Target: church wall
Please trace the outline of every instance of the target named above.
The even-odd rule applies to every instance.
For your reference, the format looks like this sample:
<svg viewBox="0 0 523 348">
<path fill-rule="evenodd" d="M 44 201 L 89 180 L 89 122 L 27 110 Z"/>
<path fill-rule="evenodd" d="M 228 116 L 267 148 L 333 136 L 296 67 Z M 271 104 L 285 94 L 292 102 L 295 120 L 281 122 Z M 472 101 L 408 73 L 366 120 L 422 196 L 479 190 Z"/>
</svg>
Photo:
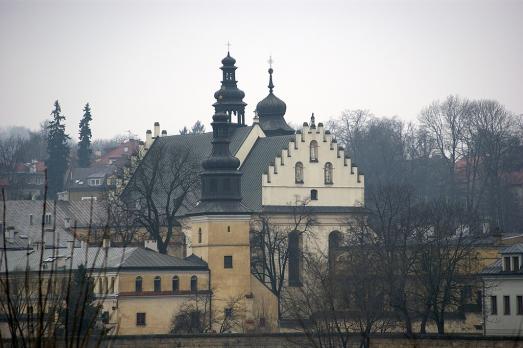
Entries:
<svg viewBox="0 0 523 348">
<path fill-rule="evenodd" d="M 301 134 L 296 134 L 295 142 L 290 142 L 287 150 L 282 150 L 281 156 L 276 158 L 273 165 L 269 166 L 268 171 L 262 178 L 263 192 L 262 202 L 264 206 L 273 205 L 287 205 L 294 202 L 296 198 L 303 200 L 310 197 L 312 188 L 318 191 L 318 199 L 310 202 L 310 206 L 337 206 L 341 207 L 352 206 L 362 206 L 364 202 L 364 176 L 358 173 L 358 168 L 352 166 L 350 158 L 345 158 L 344 150 L 339 147 L 330 134 L 326 133 L 323 125 L 316 128 L 304 126 Z M 303 183 L 296 183 L 295 169 L 298 162 L 303 163 Z M 332 183 L 325 183 L 325 166 L 328 161 L 332 164 Z M 317 141 L 317 161 L 311 161 L 310 150 L 311 141 Z"/>
</svg>

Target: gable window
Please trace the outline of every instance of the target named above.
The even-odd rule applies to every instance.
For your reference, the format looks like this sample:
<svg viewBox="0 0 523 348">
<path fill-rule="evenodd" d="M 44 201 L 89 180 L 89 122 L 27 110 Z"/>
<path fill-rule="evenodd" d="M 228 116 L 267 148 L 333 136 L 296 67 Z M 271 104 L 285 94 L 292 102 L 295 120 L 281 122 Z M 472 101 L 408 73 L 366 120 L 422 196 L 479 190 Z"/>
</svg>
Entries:
<svg viewBox="0 0 523 348">
<path fill-rule="evenodd" d="M 503 296 L 504 310 L 504 315 L 510 315 L 510 297 L 508 296 Z"/>
<path fill-rule="evenodd" d="M 161 292 L 161 278 L 160 276 L 156 276 L 154 279 L 154 292 Z"/>
<path fill-rule="evenodd" d="M 140 312 L 141 313 L 136 313 L 136 325 L 139 326 L 145 326 L 146 324 L 146 313 Z"/>
<path fill-rule="evenodd" d="M 333 182 L 333 167 L 331 163 L 329 162 L 328 161 L 325 165 L 324 172 L 324 180 L 325 184 L 332 184 Z"/>
<path fill-rule="evenodd" d="M 233 260 L 232 256 L 224 256 L 224 268 L 227 269 L 232 269 L 233 267 Z"/>
<path fill-rule="evenodd" d="M 490 303 L 491 301 L 490 311 L 491 315 L 497 315 L 498 311 L 497 306 L 497 296 L 490 296 Z"/>
<path fill-rule="evenodd" d="M 139 293 L 142 292 L 142 282 L 143 284 L 142 278 L 141 276 L 137 276 L 135 280 L 135 292 Z"/>
<path fill-rule="evenodd" d="M 317 162 L 318 160 L 318 145 L 317 141 L 313 140 L 310 144 L 310 161 L 313 162 Z"/>
<path fill-rule="evenodd" d="M 311 190 L 310 195 L 310 199 L 313 200 L 318 200 L 318 191 L 316 189 L 312 189 L 314 190 Z"/>
<path fill-rule="evenodd" d="M 197 276 L 193 275 L 191 278 L 190 288 L 192 293 L 196 293 L 198 290 L 198 281 Z"/>
<path fill-rule="evenodd" d="M 289 286 L 301 286 L 301 254 L 300 237 L 299 232 L 295 231 L 289 233 L 288 240 L 288 251 L 289 263 L 288 278 Z"/>
<path fill-rule="evenodd" d="M 172 281 L 172 291 L 175 292 L 179 291 L 179 277 L 177 276 L 173 276 Z"/>
<path fill-rule="evenodd" d="M 298 183 L 303 183 L 304 181 L 303 165 L 301 162 L 297 162 L 295 166 L 295 182 Z"/>
</svg>

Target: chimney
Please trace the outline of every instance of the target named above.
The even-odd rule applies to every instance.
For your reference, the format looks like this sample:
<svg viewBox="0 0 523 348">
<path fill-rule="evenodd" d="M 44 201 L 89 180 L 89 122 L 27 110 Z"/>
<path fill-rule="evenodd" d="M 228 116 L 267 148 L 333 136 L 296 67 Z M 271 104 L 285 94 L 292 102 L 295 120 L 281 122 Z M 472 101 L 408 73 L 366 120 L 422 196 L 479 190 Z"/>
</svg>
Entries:
<svg viewBox="0 0 523 348">
<path fill-rule="evenodd" d="M 110 238 L 106 238 L 104 237 L 102 241 L 102 247 L 105 248 L 109 248 L 111 246 L 111 242 Z"/>
<path fill-rule="evenodd" d="M 67 241 L 67 252 L 68 250 L 67 255 L 69 256 L 73 254 L 73 252 L 75 245 L 75 241 L 74 239 L 72 240 Z"/>
<path fill-rule="evenodd" d="M 154 139 L 158 138 L 160 134 L 160 126 L 159 122 L 155 122 L 154 125 Z"/>
<path fill-rule="evenodd" d="M 162 138 L 163 136 L 167 136 L 167 131 L 166 130 L 162 130 L 161 134 Z"/>
<path fill-rule="evenodd" d="M 43 241 L 44 245 L 52 246 L 55 247 L 55 231 L 52 229 L 45 229 L 44 234 L 44 239 Z"/>
<path fill-rule="evenodd" d="M 10 226 L 8 227 L 7 227 L 5 232 L 6 234 L 6 239 L 9 240 L 15 239 L 14 238 L 14 227 Z"/>
<path fill-rule="evenodd" d="M 152 131 L 147 129 L 146 134 L 145 149 L 148 150 L 152 144 L 153 141 L 152 136 Z"/>
</svg>

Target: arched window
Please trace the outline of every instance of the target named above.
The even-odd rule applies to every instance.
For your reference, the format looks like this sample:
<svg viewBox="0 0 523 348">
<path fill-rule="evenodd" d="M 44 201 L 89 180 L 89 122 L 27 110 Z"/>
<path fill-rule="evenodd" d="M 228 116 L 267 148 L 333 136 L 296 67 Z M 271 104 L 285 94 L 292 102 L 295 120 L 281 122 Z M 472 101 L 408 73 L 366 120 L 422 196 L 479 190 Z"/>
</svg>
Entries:
<svg viewBox="0 0 523 348">
<path fill-rule="evenodd" d="M 179 291 L 179 277 L 177 276 L 173 276 L 172 281 L 172 291 L 175 292 Z"/>
<path fill-rule="evenodd" d="M 303 183 L 304 181 L 303 165 L 301 162 L 297 162 L 295 166 L 295 182 L 298 183 Z"/>
<path fill-rule="evenodd" d="M 190 288 L 192 293 L 196 293 L 198 290 L 198 281 L 197 276 L 193 275 L 191 278 Z"/>
<path fill-rule="evenodd" d="M 201 228 L 199 228 L 198 233 L 198 243 L 202 243 L 202 232 Z"/>
<path fill-rule="evenodd" d="M 135 292 L 139 293 L 142 292 L 142 282 L 143 284 L 142 278 L 141 276 L 137 276 L 135 280 Z"/>
<path fill-rule="evenodd" d="M 301 286 L 301 249 L 301 237 L 297 231 L 292 231 L 294 232 L 289 233 L 288 240 L 288 253 L 289 261 L 288 280 L 289 286 Z"/>
<path fill-rule="evenodd" d="M 325 184 L 332 184 L 333 182 L 333 168 L 332 163 L 328 162 L 325 164 L 324 171 L 324 180 Z"/>
<path fill-rule="evenodd" d="M 314 140 L 310 142 L 310 161 L 313 162 L 317 162 L 318 160 L 318 143 Z"/>
<path fill-rule="evenodd" d="M 316 189 L 312 189 L 314 190 L 311 190 L 310 197 L 311 200 L 318 200 L 318 191 Z"/>
<path fill-rule="evenodd" d="M 154 279 L 154 292 L 161 292 L 161 278 L 160 276 L 156 276 Z"/>
</svg>

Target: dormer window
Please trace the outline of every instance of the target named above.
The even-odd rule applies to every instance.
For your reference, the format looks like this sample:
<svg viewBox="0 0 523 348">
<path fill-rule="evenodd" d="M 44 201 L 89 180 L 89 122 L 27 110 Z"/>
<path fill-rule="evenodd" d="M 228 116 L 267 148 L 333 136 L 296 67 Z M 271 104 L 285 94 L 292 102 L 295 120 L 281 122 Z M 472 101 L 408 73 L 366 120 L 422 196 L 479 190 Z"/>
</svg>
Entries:
<svg viewBox="0 0 523 348">
<path fill-rule="evenodd" d="M 89 186 L 100 186 L 102 183 L 102 179 L 100 178 L 96 178 L 92 179 L 89 179 L 88 182 Z"/>
<path fill-rule="evenodd" d="M 503 270 L 508 272 L 509 271 L 511 270 L 510 263 L 510 258 L 511 257 L 507 256 L 503 258 Z"/>
<path fill-rule="evenodd" d="M 52 220 L 52 216 L 51 214 L 47 214 L 45 215 L 45 219 L 44 221 L 46 225 L 50 225 Z"/>
<path fill-rule="evenodd" d="M 518 272 L 520 269 L 520 264 L 519 257 L 517 256 L 513 256 L 512 259 L 512 269 L 514 272 Z"/>
</svg>

